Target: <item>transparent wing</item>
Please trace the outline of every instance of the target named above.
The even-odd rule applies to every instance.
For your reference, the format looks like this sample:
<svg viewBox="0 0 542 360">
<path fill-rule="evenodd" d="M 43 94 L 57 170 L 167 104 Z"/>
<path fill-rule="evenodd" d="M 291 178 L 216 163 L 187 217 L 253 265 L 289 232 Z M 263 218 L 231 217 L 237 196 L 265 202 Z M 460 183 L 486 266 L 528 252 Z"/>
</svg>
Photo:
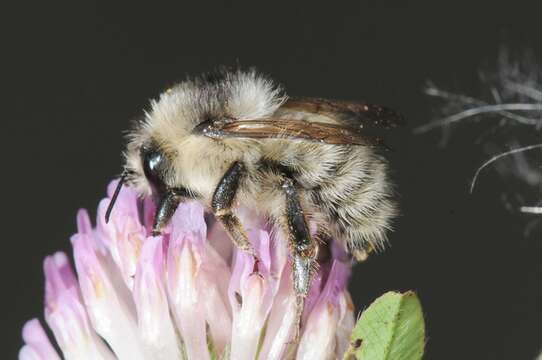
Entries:
<svg viewBox="0 0 542 360">
<path fill-rule="evenodd" d="M 268 138 L 289 139 L 300 139 L 329 144 L 347 144 L 373 146 L 382 144 L 378 139 L 367 137 L 357 130 L 345 126 L 329 123 L 280 118 L 266 118 L 264 119 L 252 120 L 226 121 L 228 120 L 210 122 L 200 127 L 201 133 L 206 136 L 217 139 L 234 138 L 241 138 L 264 139 Z"/>
<path fill-rule="evenodd" d="M 399 113 L 393 110 L 382 106 L 361 102 L 333 100 L 318 98 L 290 98 L 281 107 L 277 113 L 282 117 L 292 117 L 299 113 L 326 117 L 344 126 L 356 129 L 366 129 L 370 128 L 377 129 L 389 129 L 404 124 L 404 119 Z"/>
</svg>

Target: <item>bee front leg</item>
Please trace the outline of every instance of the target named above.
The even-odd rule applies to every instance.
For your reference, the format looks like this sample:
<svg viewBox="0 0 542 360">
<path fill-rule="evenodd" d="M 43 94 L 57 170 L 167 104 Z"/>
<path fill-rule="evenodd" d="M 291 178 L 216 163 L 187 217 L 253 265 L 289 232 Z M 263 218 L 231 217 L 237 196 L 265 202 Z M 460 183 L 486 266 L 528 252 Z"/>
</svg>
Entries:
<svg viewBox="0 0 542 360">
<path fill-rule="evenodd" d="M 286 222 L 290 248 L 292 253 L 293 283 L 297 298 L 297 324 L 295 337 L 294 341 L 298 341 L 301 316 L 303 311 L 305 299 L 308 293 L 313 271 L 315 266 L 318 247 L 315 241 L 312 239 L 302 206 L 301 205 L 298 192 L 292 179 L 286 178 L 282 184 L 282 188 L 285 194 L 286 200 Z"/>
<path fill-rule="evenodd" d="M 243 227 L 237 216 L 233 213 L 232 208 L 233 202 L 241 180 L 245 173 L 245 168 L 243 163 L 238 161 L 233 163 L 223 176 L 214 192 L 212 200 L 212 209 L 215 216 L 221 223 L 231 239 L 238 248 L 255 256 L 254 249 L 250 243 Z"/>
</svg>

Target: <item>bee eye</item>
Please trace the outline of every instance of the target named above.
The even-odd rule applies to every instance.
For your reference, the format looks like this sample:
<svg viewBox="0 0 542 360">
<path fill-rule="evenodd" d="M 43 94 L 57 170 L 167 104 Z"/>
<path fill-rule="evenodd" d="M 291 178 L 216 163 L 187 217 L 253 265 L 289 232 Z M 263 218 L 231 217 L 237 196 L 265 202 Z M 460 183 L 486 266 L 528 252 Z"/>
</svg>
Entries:
<svg viewBox="0 0 542 360">
<path fill-rule="evenodd" d="M 143 165 L 143 169 L 145 176 L 154 189 L 160 192 L 164 190 L 165 186 L 163 177 L 166 170 L 166 163 L 164 154 L 160 151 L 155 149 L 150 148 L 141 148 L 141 156 Z"/>
</svg>

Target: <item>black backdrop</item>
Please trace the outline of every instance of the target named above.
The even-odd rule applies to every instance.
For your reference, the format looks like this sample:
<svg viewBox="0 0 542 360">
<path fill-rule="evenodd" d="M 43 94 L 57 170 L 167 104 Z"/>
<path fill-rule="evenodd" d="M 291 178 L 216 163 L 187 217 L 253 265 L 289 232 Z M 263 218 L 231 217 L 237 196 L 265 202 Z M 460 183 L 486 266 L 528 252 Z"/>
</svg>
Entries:
<svg viewBox="0 0 542 360">
<path fill-rule="evenodd" d="M 43 278 L 42 257 L 59 249 L 69 251 L 69 236 L 75 231 L 74 216 L 79 206 L 94 210 L 107 182 L 120 171 L 121 130 L 148 105 L 148 99 L 187 74 L 196 74 L 221 64 L 255 66 L 283 83 L 290 94 L 350 99 L 361 98 L 401 109 L 411 126 L 397 131 L 387 140 L 396 150 L 390 154 L 401 198 L 402 215 L 391 238 L 391 249 L 355 269 L 351 290 L 358 309 L 388 289 L 416 289 L 424 306 L 428 334 L 427 359 L 532 359 L 542 347 L 542 244 L 537 237 L 524 238 L 525 218 L 506 211 L 499 199 L 504 184 L 492 169 L 485 173 L 482 186 L 470 197 L 467 185 L 474 170 L 487 156 L 464 127 L 456 132 L 447 148 L 438 149 L 439 132 L 414 137 L 410 127 L 429 121 L 434 103 L 420 92 L 427 78 L 449 87 L 476 91 L 477 68 L 493 61 L 501 43 L 516 49 L 528 47 L 540 53 L 540 9 L 531 2 L 437 2 L 403 1 L 398 5 L 387 2 L 315 2 L 191 3 L 47 2 L 20 3 L 3 12 L 2 75 L 2 198 L 1 325 L 2 353 L 13 359 L 21 344 L 20 329 L 25 319 L 42 314 Z"/>
</svg>

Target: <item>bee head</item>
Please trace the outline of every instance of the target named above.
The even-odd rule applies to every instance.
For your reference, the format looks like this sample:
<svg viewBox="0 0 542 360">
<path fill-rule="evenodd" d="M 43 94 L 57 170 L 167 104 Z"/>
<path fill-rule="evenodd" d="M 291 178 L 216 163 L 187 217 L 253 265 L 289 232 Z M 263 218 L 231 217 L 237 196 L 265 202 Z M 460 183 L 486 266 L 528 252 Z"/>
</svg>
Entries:
<svg viewBox="0 0 542 360">
<path fill-rule="evenodd" d="M 203 122 L 218 119 L 255 119 L 269 116 L 284 102 L 285 98 L 280 87 L 274 85 L 272 81 L 254 71 L 227 71 L 223 70 L 209 75 L 187 80 L 163 92 L 158 99 L 151 101 L 151 108 L 146 112 L 143 120 L 136 123 L 135 128 L 129 132 L 127 146 L 124 153 L 125 161 L 125 168 L 106 214 L 107 220 L 124 181 L 141 196 L 153 196 L 158 204 L 157 217 L 161 221 L 155 220 L 155 230 L 163 226 L 165 219 L 171 216 L 180 198 L 196 196 L 189 191 L 180 186 L 178 163 L 180 154 L 184 145 L 194 135 L 194 131 Z"/>
<path fill-rule="evenodd" d="M 152 196 L 157 206 L 152 232 L 154 236 L 159 235 L 166 224 L 169 222 L 181 200 L 191 195 L 187 190 L 182 187 L 177 187 L 173 186 L 170 174 L 172 169 L 167 154 L 158 146 L 152 142 L 146 142 L 138 146 L 136 152 L 133 146 L 128 146 L 126 169 L 121 177 L 110 203 L 106 213 L 106 221 L 108 221 L 115 202 L 125 181 L 137 187 L 145 186 L 146 192 Z M 137 161 L 134 157 L 137 152 Z"/>
</svg>

